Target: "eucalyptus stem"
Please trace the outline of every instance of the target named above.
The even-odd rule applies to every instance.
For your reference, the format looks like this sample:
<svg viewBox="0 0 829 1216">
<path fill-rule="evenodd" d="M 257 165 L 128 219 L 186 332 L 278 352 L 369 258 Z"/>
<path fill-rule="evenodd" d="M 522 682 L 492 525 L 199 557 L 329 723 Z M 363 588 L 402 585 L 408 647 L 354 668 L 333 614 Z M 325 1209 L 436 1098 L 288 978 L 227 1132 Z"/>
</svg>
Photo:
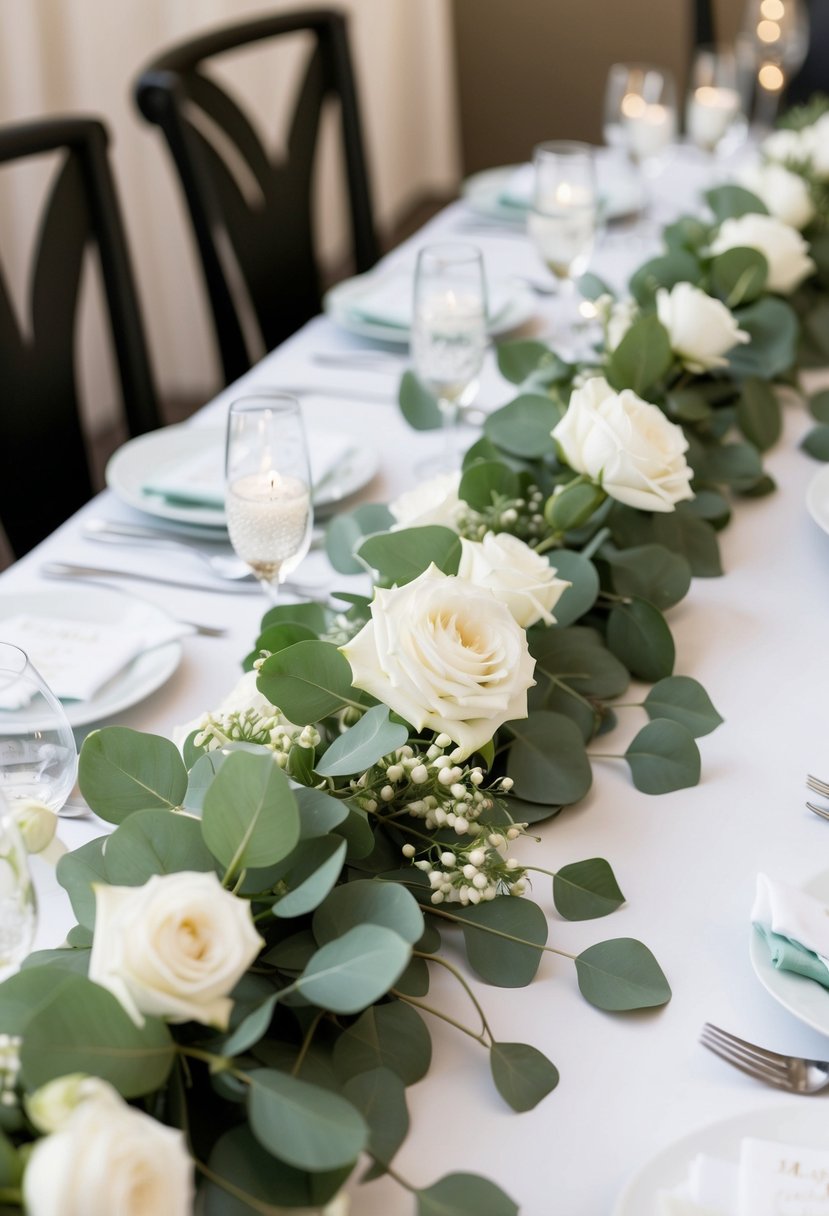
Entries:
<svg viewBox="0 0 829 1216">
<path fill-rule="evenodd" d="M 483 1046 L 488 1047 L 487 1041 L 483 1034 L 477 1034 L 468 1027 L 433 1006 L 405 994 L 392 987 L 390 991 L 393 996 L 405 1003 L 429 1013 L 457 1029 Z"/>
<path fill-rule="evenodd" d="M 452 974 L 462 986 L 476 1010 L 481 1020 L 483 1030 L 489 1037 L 490 1041 L 494 1041 L 494 1037 L 482 1007 L 475 996 L 470 986 L 458 968 L 440 956 L 430 955 L 425 952 L 413 950 L 413 956 L 423 958 L 442 966 Z"/>
<path fill-rule="evenodd" d="M 555 532 L 535 546 L 535 552 L 540 555 L 545 553 L 552 549 L 561 547 L 563 538 L 563 533 L 559 532 Z"/>
<path fill-rule="evenodd" d="M 611 534 L 611 530 L 607 527 L 601 527 L 592 538 L 585 546 L 582 551 L 582 556 L 589 560 Z"/>
<path fill-rule="evenodd" d="M 311 1044 L 312 1040 L 320 1021 L 325 1013 L 320 1009 L 311 1022 L 305 1035 L 299 1052 L 291 1070 L 291 1075 L 297 1077 Z"/>
<path fill-rule="evenodd" d="M 232 1068 L 229 1058 L 194 1047 L 175 1043 L 175 1047 L 178 1054 L 184 1057 L 199 1060 L 208 1064 L 212 1072 L 228 1071 L 241 1079 L 248 1079 L 245 1075 L 238 1072 Z"/>
<path fill-rule="evenodd" d="M 595 713 L 595 705 L 586 697 L 577 691 L 564 680 L 557 676 L 547 675 L 553 685 L 566 692 Z"/>
<path fill-rule="evenodd" d="M 575 961 L 576 956 L 565 951 L 530 941 L 476 922 L 472 927 L 476 929 L 518 944 L 549 953 Z M 454 915 L 432 905 L 425 905 L 423 909 L 433 915 L 463 925 L 471 924 L 462 918 Z"/>
</svg>

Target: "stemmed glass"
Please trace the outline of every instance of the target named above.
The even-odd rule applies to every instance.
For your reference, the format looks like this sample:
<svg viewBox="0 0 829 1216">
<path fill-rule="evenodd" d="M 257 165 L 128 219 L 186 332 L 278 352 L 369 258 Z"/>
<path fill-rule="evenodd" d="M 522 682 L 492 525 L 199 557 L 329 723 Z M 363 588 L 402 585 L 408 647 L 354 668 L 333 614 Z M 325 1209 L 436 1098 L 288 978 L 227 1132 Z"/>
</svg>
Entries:
<svg viewBox="0 0 829 1216">
<path fill-rule="evenodd" d="M 74 785 L 77 771 L 77 750 L 73 734 L 64 710 L 23 650 L 12 644 L 0 642 L 0 792 L 11 806 L 18 800 L 28 800 L 43 804 L 56 813 L 64 805 Z"/>
<path fill-rule="evenodd" d="M 0 983 L 15 972 L 30 950 L 36 928 L 37 908 L 35 892 L 28 866 L 27 852 L 13 815 L 0 793 Z"/>
<path fill-rule="evenodd" d="M 556 326 L 558 335 L 566 341 L 574 333 L 574 280 L 586 270 L 592 253 L 596 234 L 598 203 L 593 152 L 589 145 L 571 141 L 550 141 L 538 145 L 533 152 L 534 184 L 532 204 L 527 221 L 528 233 L 538 252 L 560 286 L 560 300 L 566 307 Z"/>
<path fill-rule="evenodd" d="M 606 85 L 604 109 L 604 131 L 606 142 L 611 146 L 622 147 L 645 176 L 652 176 L 657 172 L 664 153 L 675 140 L 677 124 L 676 88 L 670 72 L 652 65 L 637 63 L 618 63 L 610 68 Z"/>
<path fill-rule="evenodd" d="M 280 584 L 300 563 L 308 551 L 313 521 L 312 488 L 306 439 L 299 402 L 291 395 L 275 392 L 262 392 L 235 400 L 230 406 L 227 425 L 225 510 L 230 540 L 235 551 L 249 566 L 272 601 L 276 603 Z"/>
<path fill-rule="evenodd" d="M 451 471 L 458 466 L 459 456 L 456 447 L 456 430 L 461 408 L 471 403 L 476 396 L 487 343 L 487 288 L 481 251 L 473 245 L 447 242 L 423 247 L 419 252 L 415 271 L 411 341 L 412 362 L 417 376 L 436 397 L 442 418 L 445 441 L 443 455 L 422 464 L 417 472 L 435 473 Z"/>
<path fill-rule="evenodd" d="M 733 51 L 712 46 L 697 47 L 692 66 L 686 108 L 686 129 L 689 140 L 704 153 L 711 155 L 734 150 L 745 136 L 746 128 L 738 83 L 737 62 Z"/>
<path fill-rule="evenodd" d="M 753 94 L 755 123 L 762 130 L 773 124 L 784 87 L 805 61 L 809 43 L 809 16 L 804 0 L 746 0 L 742 28 L 738 43 L 741 68 L 746 79 L 748 94 Z"/>
</svg>

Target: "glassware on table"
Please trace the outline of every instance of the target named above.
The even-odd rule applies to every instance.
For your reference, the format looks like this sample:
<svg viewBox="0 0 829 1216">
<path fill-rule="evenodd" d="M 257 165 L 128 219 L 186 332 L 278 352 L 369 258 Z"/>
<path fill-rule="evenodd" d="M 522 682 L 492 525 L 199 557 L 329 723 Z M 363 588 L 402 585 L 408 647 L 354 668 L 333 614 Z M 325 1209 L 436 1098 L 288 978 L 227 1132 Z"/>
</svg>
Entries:
<svg viewBox="0 0 829 1216">
<path fill-rule="evenodd" d="M 734 51 L 713 46 L 699 46 L 696 51 L 692 65 L 686 107 L 686 130 L 689 141 L 706 154 L 733 152 L 746 137 L 746 124 L 739 85 L 737 63 Z"/>
<path fill-rule="evenodd" d="M 528 234 L 542 259 L 559 284 L 560 315 L 554 321 L 555 337 L 565 342 L 573 336 L 575 325 L 575 281 L 587 268 L 595 244 L 598 216 L 598 200 L 593 150 L 588 144 L 571 141 L 550 141 L 537 145 L 533 153 L 534 181 L 532 202 L 527 221 Z"/>
<path fill-rule="evenodd" d="M 8 803 L 0 793 L 0 983 L 16 971 L 31 949 L 37 918 L 37 905 L 35 892 L 28 866 L 28 856 L 22 837 Z"/>
<path fill-rule="evenodd" d="M 604 104 L 604 137 L 609 146 L 622 148 L 645 175 L 654 175 L 666 151 L 675 142 L 677 127 L 676 89 L 672 74 L 668 70 L 644 63 L 619 63 L 611 66 L 607 80 Z"/>
<path fill-rule="evenodd" d="M 313 521 L 312 488 L 308 453 L 299 400 L 285 393 L 261 392 L 232 401 L 228 414 L 225 464 L 226 480 L 225 509 L 230 541 L 236 553 L 247 563 L 273 602 L 278 598 L 279 585 L 297 568 L 309 549 Z"/>
<path fill-rule="evenodd" d="M 427 474 L 450 471 L 458 467 L 460 456 L 456 449 L 456 431 L 461 408 L 470 404 L 476 396 L 487 343 L 487 287 L 481 250 L 471 244 L 447 242 L 423 247 L 418 254 L 414 281 L 411 338 L 411 354 L 414 370 L 420 380 L 436 397 L 443 421 L 444 451 L 440 457 L 422 463 L 417 471 Z"/>
<path fill-rule="evenodd" d="M 739 64 L 747 102 L 753 104 L 752 122 L 762 130 L 772 127 L 782 94 L 789 81 L 802 65 L 808 51 L 810 27 L 807 7 L 804 0 L 746 0 L 741 31 L 738 42 Z"/>
<path fill-rule="evenodd" d="M 16 801 L 29 800 L 43 804 L 58 813 L 69 796 L 76 779 L 78 758 L 74 737 L 63 707 L 34 667 L 25 652 L 15 645 L 0 642 L 0 793 L 11 807 Z"/>
</svg>

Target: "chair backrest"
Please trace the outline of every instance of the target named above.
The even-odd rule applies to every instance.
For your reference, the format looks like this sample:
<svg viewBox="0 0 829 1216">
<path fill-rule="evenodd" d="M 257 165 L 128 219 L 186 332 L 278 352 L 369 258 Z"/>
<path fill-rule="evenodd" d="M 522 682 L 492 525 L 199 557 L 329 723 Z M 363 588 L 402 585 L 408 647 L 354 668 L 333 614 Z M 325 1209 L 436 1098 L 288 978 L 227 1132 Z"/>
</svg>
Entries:
<svg viewBox="0 0 829 1216">
<path fill-rule="evenodd" d="M 707 45 L 713 45 L 717 42 L 712 0 L 693 0 L 692 13 L 692 39 L 694 48 Z"/>
<path fill-rule="evenodd" d="M 107 157 L 107 130 L 98 120 L 87 118 L 54 118 L 0 127 L 0 164 L 51 152 L 63 153 L 42 212 L 29 276 L 28 315 L 21 326 L 0 267 L 0 517 L 15 555 L 21 556 L 90 498 L 94 490 L 83 434 L 75 372 L 76 320 L 82 269 L 90 242 L 98 249 L 128 433 L 133 436 L 160 425 L 157 401 L 115 188 Z"/>
<path fill-rule="evenodd" d="M 235 280 L 240 275 L 267 351 L 274 347 L 320 311 L 321 291 L 312 233 L 312 179 L 321 114 L 325 98 L 336 95 L 339 102 L 356 270 L 365 271 L 377 261 L 378 253 L 354 80 L 344 17 L 336 12 L 324 10 L 280 14 L 223 28 L 172 48 L 149 64 L 137 82 L 136 99 L 143 116 L 163 129 L 190 212 L 207 286 L 226 382 L 230 383 L 250 367 L 255 355 L 248 348 Z M 313 46 L 288 130 L 285 158 L 272 162 L 250 118 L 208 72 L 208 60 L 240 47 L 300 31 L 313 34 Z M 250 203 L 224 153 L 230 145 L 257 193 Z"/>
</svg>

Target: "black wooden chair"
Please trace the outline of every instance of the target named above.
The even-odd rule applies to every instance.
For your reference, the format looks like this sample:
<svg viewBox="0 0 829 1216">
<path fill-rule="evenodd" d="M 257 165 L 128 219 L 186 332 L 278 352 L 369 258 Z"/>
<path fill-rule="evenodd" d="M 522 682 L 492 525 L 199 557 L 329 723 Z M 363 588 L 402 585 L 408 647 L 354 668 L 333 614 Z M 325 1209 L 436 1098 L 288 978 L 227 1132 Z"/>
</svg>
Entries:
<svg viewBox="0 0 829 1216">
<path fill-rule="evenodd" d="M 203 269 L 226 382 L 230 383 L 250 367 L 256 356 L 245 340 L 244 307 L 252 308 L 266 351 L 273 348 L 321 310 L 321 288 L 313 241 L 311 190 L 321 113 L 327 97 L 339 99 L 356 271 L 366 271 L 376 262 L 378 255 L 356 92 L 343 15 L 322 10 L 280 14 L 227 27 L 175 46 L 149 64 L 136 84 L 136 101 L 144 117 L 163 129 L 188 206 Z M 210 74 L 208 61 L 240 47 L 301 31 L 313 36 L 313 47 L 289 127 L 286 158 L 272 162 L 251 119 Z M 255 188 L 256 200 L 249 203 L 236 175 L 240 165 Z M 240 300 L 238 282 L 240 275 L 248 301 Z M 230 145 L 236 160 L 235 166 L 224 157 Z"/>
<path fill-rule="evenodd" d="M 156 397 L 115 189 L 107 160 L 107 130 L 97 119 L 61 117 L 0 127 L 0 165 L 54 151 L 62 156 L 42 213 L 29 280 L 28 315 L 20 324 L 0 269 L 0 518 L 15 555 L 22 556 L 90 498 L 94 490 L 79 411 L 75 369 L 76 321 L 80 282 L 88 246 L 94 242 L 99 255 L 128 433 L 133 436 L 160 425 Z"/>
</svg>

